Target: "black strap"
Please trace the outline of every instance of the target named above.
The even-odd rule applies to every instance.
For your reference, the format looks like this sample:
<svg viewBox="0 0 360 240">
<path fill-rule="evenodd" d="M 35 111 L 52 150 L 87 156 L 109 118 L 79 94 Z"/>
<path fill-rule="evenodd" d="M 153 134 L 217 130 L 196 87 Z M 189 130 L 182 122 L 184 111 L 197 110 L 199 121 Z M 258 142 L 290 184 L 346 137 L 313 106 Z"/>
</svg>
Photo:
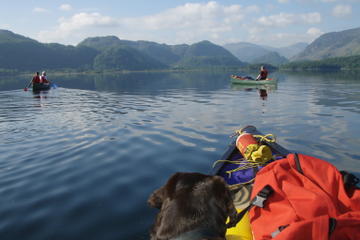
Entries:
<svg viewBox="0 0 360 240">
<path fill-rule="evenodd" d="M 300 174 L 304 175 L 303 171 L 301 167 L 300 161 L 297 153 L 295 153 L 294 156 L 295 156 L 294 160 L 295 160 L 296 167 L 299 173 L 302 173 Z"/>
<path fill-rule="evenodd" d="M 345 188 L 347 191 L 355 187 L 355 188 L 357 187 L 356 185 L 360 182 L 359 178 L 358 178 L 354 175 L 346 171 L 340 171 L 340 172 L 342 175 L 345 187 Z"/>
<path fill-rule="evenodd" d="M 270 185 L 266 185 L 262 190 L 260 190 L 256 196 L 247 207 L 237 214 L 236 219 L 237 222 L 239 222 L 250 209 L 255 206 L 260 207 L 264 207 L 264 203 L 273 192 L 274 191 L 272 187 Z"/>
<path fill-rule="evenodd" d="M 329 236 L 333 233 L 335 229 L 337 224 L 337 220 L 334 218 L 329 218 Z"/>
</svg>

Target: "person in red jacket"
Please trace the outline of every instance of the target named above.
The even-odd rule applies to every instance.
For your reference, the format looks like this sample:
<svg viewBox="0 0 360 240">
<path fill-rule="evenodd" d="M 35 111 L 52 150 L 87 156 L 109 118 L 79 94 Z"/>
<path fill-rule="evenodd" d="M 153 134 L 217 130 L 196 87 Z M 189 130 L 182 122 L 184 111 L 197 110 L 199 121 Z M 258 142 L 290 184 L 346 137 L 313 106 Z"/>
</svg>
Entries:
<svg viewBox="0 0 360 240">
<path fill-rule="evenodd" d="M 47 80 L 46 73 L 47 72 L 43 71 L 41 76 L 40 77 L 40 82 L 44 84 L 49 84 L 49 81 Z"/>
<path fill-rule="evenodd" d="M 250 76 L 246 76 L 242 77 L 244 76 L 231 75 L 231 77 L 235 79 L 246 80 L 256 80 L 254 81 L 262 80 L 266 80 L 268 75 L 268 71 L 266 70 L 264 66 L 261 66 L 259 75 L 258 75 L 256 79 L 254 79 L 254 78 Z"/>
<path fill-rule="evenodd" d="M 33 76 L 32 83 L 32 84 L 37 83 L 41 83 L 41 78 L 40 80 L 39 72 L 35 72 L 37 73 Z"/>
<path fill-rule="evenodd" d="M 258 76 L 256 79 L 257 81 L 260 80 L 266 80 L 268 75 L 268 71 L 266 70 L 264 66 L 261 66 L 259 75 Z"/>
</svg>

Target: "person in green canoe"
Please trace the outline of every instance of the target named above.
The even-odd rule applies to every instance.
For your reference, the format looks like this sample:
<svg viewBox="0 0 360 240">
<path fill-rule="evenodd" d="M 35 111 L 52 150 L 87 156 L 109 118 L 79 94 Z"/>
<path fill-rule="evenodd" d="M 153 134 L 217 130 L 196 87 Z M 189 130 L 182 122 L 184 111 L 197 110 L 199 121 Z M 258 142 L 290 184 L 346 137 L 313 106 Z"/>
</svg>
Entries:
<svg viewBox="0 0 360 240">
<path fill-rule="evenodd" d="M 268 75 L 268 71 L 266 70 L 264 66 L 261 66 L 259 75 L 257 76 L 256 81 L 261 80 L 266 80 Z"/>
<path fill-rule="evenodd" d="M 256 79 L 252 78 L 254 77 L 248 76 L 243 76 L 245 77 L 235 75 L 231 75 L 232 78 L 234 78 L 242 80 L 253 80 L 257 81 L 262 80 L 266 80 L 268 75 L 268 72 L 264 66 L 261 66 L 260 68 L 260 72 Z"/>
</svg>

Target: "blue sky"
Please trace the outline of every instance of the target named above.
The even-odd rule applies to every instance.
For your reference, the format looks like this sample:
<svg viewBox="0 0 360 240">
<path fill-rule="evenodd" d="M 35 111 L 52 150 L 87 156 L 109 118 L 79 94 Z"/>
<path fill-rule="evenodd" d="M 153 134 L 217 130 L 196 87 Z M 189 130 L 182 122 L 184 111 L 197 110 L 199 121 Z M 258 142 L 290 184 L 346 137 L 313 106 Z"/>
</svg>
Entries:
<svg viewBox="0 0 360 240">
<path fill-rule="evenodd" d="M 133 0 L 129 1 L 119 0 L 79 0 L 75 1 L 55 0 L 2 0 L 0 11 L 0 29 L 6 29 L 42 42 L 55 42 L 74 45 L 88 37 L 114 35 L 121 39 L 134 40 L 146 40 L 169 44 L 193 43 L 203 40 L 207 40 L 220 45 L 227 43 L 240 42 L 248 42 L 276 47 L 287 46 L 299 42 L 311 42 L 323 33 L 331 32 L 360 27 L 360 0 L 247 0 L 197 1 L 169 0 Z"/>
</svg>

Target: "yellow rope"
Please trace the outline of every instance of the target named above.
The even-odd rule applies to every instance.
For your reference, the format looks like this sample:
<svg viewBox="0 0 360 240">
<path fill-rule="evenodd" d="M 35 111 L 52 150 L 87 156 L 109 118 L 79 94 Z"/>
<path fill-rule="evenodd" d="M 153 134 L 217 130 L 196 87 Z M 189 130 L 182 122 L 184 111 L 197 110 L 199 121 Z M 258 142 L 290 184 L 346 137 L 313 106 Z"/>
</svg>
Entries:
<svg viewBox="0 0 360 240">
<path fill-rule="evenodd" d="M 244 164 L 244 165 L 235 169 L 229 170 L 225 172 L 229 175 L 229 179 L 230 178 L 232 173 L 238 171 L 253 168 L 255 167 L 264 165 L 267 162 L 252 162 L 247 160 L 243 158 L 242 159 L 234 160 L 218 160 L 214 162 L 213 167 L 214 168 L 216 164 L 223 162 L 234 164 Z"/>
<path fill-rule="evenodd" d="M 275 142 L 276 140 L 276 139 L 275 135 L 271 134 L 267 134 L 265 135 L 253 135 L 253 137 L 258 138 L 259 138 L 258 142 Z M 243 133 L 243 129 L 245 128 L 242 128 L 238 130 L 235 130 L 235 132 L 232 136 L 232 137 L 237 135 L 241 135 Z"/>
<path fill-rule="evenodd" d="M 272 134 L 268 134 L 264 135 L 253 135 L 253 137 L 258 138 L 260 139 L 257 141 L 262 142 L 274 142 L 276 141 L 276 137 Z"/>
<path fill-rule="evenodd" d="M 218 160 L 213 164 L 213 168 L 219 163 L 225 163 L 223 162 L 234 164 L 244 164 L 244 165 L 235 169 L 229 170 L 225 172 L 229 175 L 230 178 L 232 173 L 238 171 L 252 168 L 265 165 L 269 161 L 274 159 L 274 156 L 270 157 L 272 158 L 267 159 L 267 158 L 263 159 L 260 157 L 259 159 L 263 161 L 252 161 L 247 160 L 244 158 L 236 160 L 230 161 L 232 160 Z M 267 142 L 271 143 L 276 141 L 276 137 L 272 134 L 268 134 L 264 135 L 254 135 L 252 136 L 256 138 L 259 143 L 263 142 Z M 231 136 L 233 137 L 237 135 L 241 135 L 243 132 L 244 128 L 242 128 L 238 130 L 235 130 L 235 133 Z M 249 160 L 250 159 L 252 158 L 248 156 Z M 253 151 L 251 151 L 251 155 Z"/>
</svg>

